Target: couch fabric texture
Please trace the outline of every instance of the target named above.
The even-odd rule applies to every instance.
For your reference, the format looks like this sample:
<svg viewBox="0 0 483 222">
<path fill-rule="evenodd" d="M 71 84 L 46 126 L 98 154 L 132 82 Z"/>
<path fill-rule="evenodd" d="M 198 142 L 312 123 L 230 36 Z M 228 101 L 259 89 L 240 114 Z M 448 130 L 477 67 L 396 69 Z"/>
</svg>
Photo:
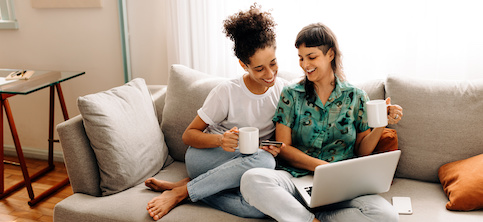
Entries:
<svg viewBox="0 0 483 222">
<path fill-rule="evenodd" d="M 457 82 L 431 81 L 390 76 L 385 80 L 375 80 L 355 85 L 366 91 L 371 99 L 383 99 L 390 96 L 393 103 L 401 105 L 404 110 L 404 116 L 398 125 L 389 127 L 396 130 L 399 142 L 398 146 L 402 153 L 393 184 L 389 192 L 380 194 L 390 202 L 392 196 L 406 196 L 411 197 L 414 215 L 400 215 L 400 221 L 480 221 L 483 217 L 483 210 L 466 212 L 450 211 L 445 208 L 448 199 L 438 179 L 438 169 L 444 164 L 472 157 L 483 153 L 481 133 L 483 126 L 483 117 L 479 114 L 483 107 L 483 100 L 478 100 L 476 95 L 483 95 L 483 82 Z M 54 207 L 54 221 L 152 221 L 146 210 L 147 202 L 161 194 L 150 190 L 140 182 L 118 193 L 102 196 L 100 167 L 102 160 L 94 150 L 85 117 L 80 115 L 58 125 L 57 129 L 64 154 L 64 158 L 74 194 L 60 202 Z M 167 87 L 158 85 L 148 87 L 153 98 L 155 108 L 150 104 L 157 117 L 152 120 L 162 131 L 170 155 L 175 162 L 168 161 L 161 170 L 164 160 L 162 155 L 155 164 L 158 172 L 154 177 L 162 180 L 177 181 L 188 176 L 183 161 L 187 146 L 182 143 L 181 136 L 185 129 L 195 116 L 209 91 L 220 82 L 227 79 L 205 74 L 180 65 L 172 65 Z M 186 200 L 159 221 L 270 221 L 271 219 L 252 219 L 240 218 L 211 208 L 200 202 L 193 203 Z M 301 77 L 288 73 L 280 72 L 280 76 L 290 80 Z M 146 168 L 140 179 L 135 181 L 142 181 L 151 176 L 150 170 Z M 141 169 L 142 165 L 131 165 L 137 170 Z"/>
<path fill-rule="evenodd" d="M 431 182 L 439 182 L 437 171 L 443 164 L 471 157 L 483 153 L 482 133 L 483 127 L 483 118 L 481 114 L 483 110 L 483 100 L 481 96 L 483 92 L 483 81 L 462 81 L 422 80 L 404 77 L 389 76 L 386 81 L 386 95 L 404 108 L 404 116 L 402 122 L 392 127 L 397 131 L 399 138 L 399 145 L 403 153 L 400 160 L 397 176 Z"/>
</svg>

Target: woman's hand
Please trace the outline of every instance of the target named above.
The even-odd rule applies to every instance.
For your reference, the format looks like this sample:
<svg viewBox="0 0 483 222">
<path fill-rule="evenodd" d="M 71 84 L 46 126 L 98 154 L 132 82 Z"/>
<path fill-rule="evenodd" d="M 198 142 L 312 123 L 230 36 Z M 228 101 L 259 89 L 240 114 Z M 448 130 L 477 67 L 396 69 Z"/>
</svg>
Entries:
<svg viewBox="0 0 483 222">
<path fill-rule="evenodd" d="M 388 106 L 387 110 L 388 114 L 388 124 L 397 124 L 402 118 L 403 114 L 403 110 L 401 106 L 397 105 L 391 105 L 391 100 L 392 99 L 388 98 L 386 99 L 386 103 Z"/>
<path fill-rule="evenodd" d="M 234 152 L 238 146 L 238 134 L 239 132 L 237 127 L 233 127 L 233 128 L 229 130 L 224 132 L 225 133 L 221 135 L 220 140 L 220 145 L 223 149 L 224 150 L 228 152 Z"/>
<path fill-rule="evenodd" d="M 282 143 L 282 145 L 280 147 L 272 145 L 268 146 L 263 146 L 260 148 L 272 154 L 274 156 L 272 157 L 277 157 L 278 155 L 285 146 L 286 146 L 285 143 Z"/>
</svg>

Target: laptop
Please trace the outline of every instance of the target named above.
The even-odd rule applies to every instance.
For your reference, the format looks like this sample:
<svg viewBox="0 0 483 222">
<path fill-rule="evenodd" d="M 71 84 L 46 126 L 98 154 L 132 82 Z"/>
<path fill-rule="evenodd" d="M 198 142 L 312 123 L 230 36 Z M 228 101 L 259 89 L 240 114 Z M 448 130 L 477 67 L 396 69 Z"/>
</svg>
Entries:
<svg viewBox="0 0 483 222">
<path fill-rule="evenodd" d="M 389 191 L 395 172 L 401 154 L 400 150 L 387 152 L 345 160 L 318 166 L 315 170 L 314 175 L 309 175 L 297 178 L 292 178 L 292 181 L 296 187 L 299 193 L 304 200 L 308 207 L 313 208 L 343 201 L 352 199 L 362 195 L 383 193 Z"/>
</svg>

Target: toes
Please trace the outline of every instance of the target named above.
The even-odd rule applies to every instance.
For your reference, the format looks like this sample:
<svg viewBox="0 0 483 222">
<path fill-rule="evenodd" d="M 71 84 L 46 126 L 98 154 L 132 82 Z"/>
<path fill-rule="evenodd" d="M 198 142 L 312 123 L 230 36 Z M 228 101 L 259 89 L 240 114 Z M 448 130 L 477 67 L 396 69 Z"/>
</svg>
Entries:
<svg viewBox="0 0 483 222">
<path fill-rule="evenodd" d="M 158 208 L 154 207 L 156 206 L 148 205 L 147 209 L 149 214 L 153 219 L 158 220 L 160 217 L 157 215 L 160 213 Z M 158 217 L 158 219 L 155 219 L 155 217 Z"/>
</svg>

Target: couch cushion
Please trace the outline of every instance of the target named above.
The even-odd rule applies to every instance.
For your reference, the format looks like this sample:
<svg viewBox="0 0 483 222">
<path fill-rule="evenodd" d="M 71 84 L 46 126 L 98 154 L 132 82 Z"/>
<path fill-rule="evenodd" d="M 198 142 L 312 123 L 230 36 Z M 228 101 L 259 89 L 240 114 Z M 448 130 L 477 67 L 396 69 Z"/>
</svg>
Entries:
<svg viewBox="0 0 483 222">
<path fill-rule="evenodd" d="M 157 119 L 150 94 L 143 79 L 135 79 L 125 85 L 106 91 L 81 97 L 78 98 L 78 107 L 83 118 L 86 132 L 98 162 L 100 173 L 100 185 L 103 196 L 116 193 L 131 187 L 156 174 L 162 167 L 168 155 L 166 146 Z"/>
<path fill-rule="evenodd" d="M 439 178 L 445 192 L 450 201 L 446 204 L 446 208 L 450 210 L 457 210 L 468 211 L 472 210 L 483 209 L 483 154 L 466 159 L 453 162 L 443 165 L 439 170 Z"/>
<path fill-rule="evenodd" d="M 389 192 L 379 194 L 383 196 L 387 201 L 391 202 L 392 197 L 396 196 L 403 197 L 410 197 L 413 211 L 413 215 L 399 215 L 399 222 L 431 222 L 435 221 L 440 222 L 481 222 L 481 218 L 483 218 L 483 211 L 474 211 L 466 212 L 450 211 L 445 208 L 445 205 L 448 200 L 446 196 L 441 188 L 441 184 L 439 183 L 424 182 L 415 180 L 399 178 L 395 178 Z"/>
<path fill-rule="evenodd" d="M 153 221 L 146 209 L 147 203 L 155 197 L 162 193 L 149 190 L 143 182 L 123 192 L 103 197 L 94 197 L 80 193 L 76 193 L 68 197 L 57 204 L 54 209 L 54 221 L 59 222 L 69 222 L 73 221 L 92 222 L 140 222 L 144 221 L 149 222 Z M 238 217 L 213 208 L 201 202 L 193 203 L 186 200 L 172 210 L 159 221 L 166 222 L 193 221 L 202 222 L 225 221 L 244 221 L 251 222 L 274 221 L 270 219 L 251 219 Z M 187 175 L 185 164 L 177 161 L 162 170 L 154 177 L 161 180 L 172 181 L 178 181 L 189 176 Z"/>
<path fill-rule="evenodd" d="M 483 101 L 481 97 L 483 93 L 483 80 L 476 81 L 456 81 L 428 80 L 405 77 L 389 76 L 386 81 L 386 95 L 392 98 L 393 103 L 401 105 L 404 110 L 404 118 L 396 125 L 392 126 L 398 133 L 399 148 L 402 152 L 396 176 L 434 182 L 439 182 L 438 175 L 438 170 L 443 164 L 471 157 L 483 153 L 482 145 L 483 139 L 479 129 L 483 129 Z"/>
<path fill-rule="evenodd" d="M 163 111 L 163 118 L 161 126 L 163 132 L 165 136 L 165 141 L 168 146 L 170 155 L 176 160 L 180 161 L 184 161 L 185 153 L 188 146 L 183 143 L 182 138 L 182 134 L 197 114 L 197 110 L 202 106 L 205 99 L 209 92 L 217 85 L 221 82 L 227 80 L 227 78 L 218 77 L 200 72 L 181 65 L 172 65 L 169 78 L 165 101 L 165 107 Z"/>
</svg>

